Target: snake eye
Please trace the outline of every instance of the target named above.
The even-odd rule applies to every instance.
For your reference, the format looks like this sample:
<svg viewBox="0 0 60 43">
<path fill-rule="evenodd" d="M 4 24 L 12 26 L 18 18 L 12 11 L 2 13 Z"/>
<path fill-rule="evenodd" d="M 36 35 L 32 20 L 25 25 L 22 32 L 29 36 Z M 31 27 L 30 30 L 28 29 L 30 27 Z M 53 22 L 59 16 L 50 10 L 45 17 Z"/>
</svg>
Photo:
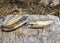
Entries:
<svg viewBox="0 0 60 43">
<path fill-rule="evenodd" d="M 33 24 L 30 25 L 33 26 Z"/>
</svg>

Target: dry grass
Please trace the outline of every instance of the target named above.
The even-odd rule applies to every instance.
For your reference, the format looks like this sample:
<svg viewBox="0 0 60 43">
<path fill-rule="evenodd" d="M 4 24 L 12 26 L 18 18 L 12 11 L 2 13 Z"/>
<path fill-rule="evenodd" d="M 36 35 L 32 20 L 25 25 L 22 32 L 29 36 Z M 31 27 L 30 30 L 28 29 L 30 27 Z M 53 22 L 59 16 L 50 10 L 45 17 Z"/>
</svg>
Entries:
<svg viewBox="0 0 60 43">
<path fill-rule="evenodd" d="M 58 5 L 54 7 L 50 7 L 49 5 L 47 6 L 42 6 L 44 5 L 37 3 L 41 0 L 34 0 L 36 1 L 32 0 L 24 0 L 26 1 L 22 1 L 17 3 L 9 3 L 1 4 L 0 7 L 0 16 L 2 17 L 8 14 L 38 14 L 42 15 L 51 14 L 58 16 L 60 16 L 60 6 Z M 20 11 L 20 9 L 21 9 L 21 10 Z"/>
</svg>

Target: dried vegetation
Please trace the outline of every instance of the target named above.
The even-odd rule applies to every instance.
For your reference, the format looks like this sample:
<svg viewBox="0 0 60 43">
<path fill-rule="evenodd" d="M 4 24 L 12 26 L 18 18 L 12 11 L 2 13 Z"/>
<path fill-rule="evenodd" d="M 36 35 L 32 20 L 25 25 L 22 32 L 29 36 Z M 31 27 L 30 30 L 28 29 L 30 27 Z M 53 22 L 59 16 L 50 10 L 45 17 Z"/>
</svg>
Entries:
<svg viewBox="0 0 60 43">
<path fill-rule="evenodd" d="M 5 0 L 1 0 L 0 5 L 0 16 L 3 17 L 4 15 L 11 14 L 17 14 L 15 13 L 19 14 L 38 14 L 43 15 L 50 14 L 58 16 L 60 16 L 60 0 L 11 0 L 13 1 L 7 0 L 9 1 Z M 22 10 L 19 10 L 20 9 Z M 24 13 L 22 13 L 22 12 L 23 12 Z"/>
</svg>

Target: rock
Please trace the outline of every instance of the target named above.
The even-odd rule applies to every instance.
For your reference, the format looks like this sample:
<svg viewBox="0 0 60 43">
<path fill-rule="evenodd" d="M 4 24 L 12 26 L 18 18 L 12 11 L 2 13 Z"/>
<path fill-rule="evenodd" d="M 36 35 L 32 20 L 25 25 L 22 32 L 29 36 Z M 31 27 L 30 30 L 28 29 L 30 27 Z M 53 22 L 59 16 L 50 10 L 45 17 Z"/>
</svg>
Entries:
<svg viewBox="0 0 60 43">
<path fill-rule="evenodd" d="M 51 0 L 42 0 L 38 3 L 41 3 L 45 6 L 49 5 L 49 4 Z"/>
<path fill-rule="evenodd" d="M 60 4 L 60 0 L 52 0 L 52 3 L 50 5 L 51 7 L 56 6 Z"/>
<path fill-rule="evenodd" d="M 28 37 L 24 38 L 24 43 L 38 43 L 38 39 L 35 37 Z"/>
<path fill-rule="evenodd" d="M 48 18 L 53 20 L 55 23 L 55 24 L 59 22 L 59 20 L 60 20 L 58 16 L 56 16 L 48 14 L 47 16 Z"/>
<path fill-rule="evenodd" d="M 26 29 L 23 29 L 23 34 L 27 35 L 28 36 L 33 36 L 37 35 L 37 30 L 32 29 L 28 28 L 24 28 Z"/>
<path fill-rule="evenodd" d="M 23 26 L 17 30 L 14 31 L 14 33 L 12 32 L 12 33 L 10 33 L 10 36 L 8 36 L 8 34 L 6 34 L 4 31 L 5 34 L 3 35 L 4 37 L 3 37 L 5 40 L 2 41 L 6 43 L 6 42 L 9 42 L 10 41 L 11 43 L 14 43 L 15 42 L 15 43 L 20 43 L 21 42 L 21 43 L 60 43 L 59 39 L 60 40 L 60 19 L 57 16 L 51 15 L 49 14 L 49 15 L 28 15 L 29 16 L 29 21 L 28 22 L 34 20 L 34 19 L 39 19 L 39 18 L 48 18 L 51 19 L 56 22 L 50 26 L 49 27 L 45 28 L 40 32 L 39 29 L 32 29 L 32 28 L 28 28 L 26 26 Z M 49 31 L 49 30 L 51 30 Z M 18 31 L 18 32 L 17 31 Z M 7 33 L 8 33 L 8 32 Z M 16 33 L 17 32 L 17 33 Z M 13 33 L 13 34 L 12 33 Z M 9 40 L 8 40 L 9 39 Z"/>
</svg>

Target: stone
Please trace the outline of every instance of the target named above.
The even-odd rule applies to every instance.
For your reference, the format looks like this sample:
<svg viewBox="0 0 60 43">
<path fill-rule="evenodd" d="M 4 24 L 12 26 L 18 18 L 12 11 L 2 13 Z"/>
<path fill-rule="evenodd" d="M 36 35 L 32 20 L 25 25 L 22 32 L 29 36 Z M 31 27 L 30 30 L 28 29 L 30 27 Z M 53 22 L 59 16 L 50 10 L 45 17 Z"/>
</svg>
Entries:
<svg viewBox="0 0 60 43">
<path fill-rule="evenodd" d="M 52 0 L 52 3 L 49 5 L 52 7 L 56 6 L 60 4 L 60 0 Z"/>
<path fill-rule="evenodd" d="M 49 4 L 51 0 L 41 0 L 40 3 L 41 3 L 45 6 L 49 5 Z"/>
</svg>

